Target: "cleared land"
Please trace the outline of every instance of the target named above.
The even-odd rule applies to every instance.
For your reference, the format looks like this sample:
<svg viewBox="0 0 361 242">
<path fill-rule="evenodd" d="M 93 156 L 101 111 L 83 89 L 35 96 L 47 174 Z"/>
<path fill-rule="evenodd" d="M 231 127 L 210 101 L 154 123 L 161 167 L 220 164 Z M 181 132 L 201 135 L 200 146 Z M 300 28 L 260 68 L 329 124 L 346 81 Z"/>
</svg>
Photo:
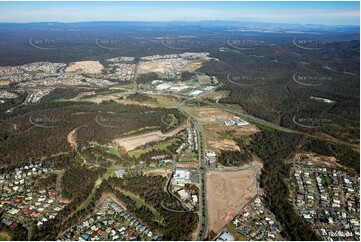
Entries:
<svg viewBox="0 0 361 242">
<path fill-rule="evenodd" d="M 224 97 L 227 97 L 229 95 L 229 91 L 213 91 L 215 92 L 210 92 L 200 96 L 195 99 L 198 99 L 200 100 L 205 99 L 209 99 L 216 100 L 216 101 Z"/>
<path fill-rule="evenodd" d="M 166 61 L 162 61 L 158 62 L 144 62 L 139 64 L 138 68 L 138 72 L 139 74 L 143 74 L 153 72 L 164 72 L 169 69 L 172 69 L 173 67 L 171 63 Z"/>
<path fill-rule="evenodd" d="M 193 108 L 185 107 L 186 111 L 189 112 L 202 123 L 204 124 L 209 123 L 219 122 L 220 120 L 224 120 L 229 119 L 234 117 L 235 116 L 219 109 L 212 107 L 191 107 Z"/>
<path fill-rule="evenodd" d="M 71 73 L 72 72 L 78 72 L 86 74 L 101 74 L 104 67 L 99 61 L 80 61 L 78 62 L 74 62 L 70 63 L 68 67 L 65 70 L 65 72 Z"/>
<path fill-rule="evenodd" d="M 251 135 L 259 131 L 255 126 L 251 124 L 243 126 L 230 126 L 228 127 L 223 124 L 225 120 L 233 119 L 235 115 L 229 113 L 214 107 L 209 107 L 186 107 L 187 112 L 189 112 L 200 121 L 203 125 L 203 129 L 206 139 L 206 146 L 207 150 L 212 151 L 218 152 L 221 150 L 239 150 L 239 147 L 233 137 L 246 136 Z"/>
<path fill-rule="evenodd" d="M 207 124 L 203 126 L 205 137 L 206 135 L 206 144 L 207 150 L 218 152 L 221 150 L 239 150 L 237 143 L 233 140 L 231 136 L 225 132 L 225 129 L 221 126 L 219 124 L 215 123 L 216 124 Z"/>
<path fill-rule="evenodd" d="M 203 60 L 196 60 L 190 61 L 185 63 L 183 59 L 183 61 L 175 59 L 176 60 L 169 61 L 163 60 L 165 61 L 147 62 L 141 62 L 138 66 L 138 73 L 140 74 L 144 74 L 148 73 L 153 72 L 163 73 L 169 71 L 177 71 L 175 72 L 184 71 L 188 71 L 192 72 L 201 67 L 203 63 Z"/>
<path fill-rule="evenodd" d="M 108 101 L 112 100 L 118 103 L 125 104 L 129 104 L 145 106 L 152 107 L 172 107 L 176 106 L 178 100 L 174 97 L 168 96 L 154 95 L 149 96 L 158 100 L 154 101 L 152 100 L 148 101 L 140 102 L 126 98 L 130 95 L 126 93 L 114 93 L 106 95 L 100 94 L 94 97 L 84 98 L 80 100 L 83 101 L 87 101 L 99 104 L 100 103 L 104 101 Z"/>
<path fill-rule="evenodd" d="M 8 86 L 11 82 L 7 80 L 3 81 L 0 81 L 0 86 Z"/>
<path fill-rule="evenodd" d="M 153 175 L 155 176 L 160 175 L 166 177 L 167 177 L 173 172 L 170 170 L 160 168 L 158 169 L 153 169 L 145 171 L 144 170 L 144 175 Z"/>
<path fill-rule="evenodd" d="M 304 163 L 304 165 L 322 166 L 325 167 L 336 167 L 344 169 L 348 169 L 347 168 L 338 163 L 336 158 L 331 156 L 323 156 L 312 153 L 297 153 L 294 158 L 293 158 L 288 161 L 288 163 L 292 162 L 297 161 L 301 163 Z"/>
<path fill-rule="evenodd" d="M 72 149 L 77 150 L 76 134 L 77 129 L 75 129 L 70 132 L 69 133 L 67 137 L 67 140 L 70 145 Z"/>
<path fill-rule="evenodd" d="M 208 216 L 208 227 L 209 231 L 213 231 L 216 233 L 220 232 L 222 228 L 236 216 L 242 209 L 256 194 L 257 189 L 256 184 L 256 171 L 252 170 L 242 170 L 244 171 L 210 172 L 207 175 L 207 194 Z"/>
<path fill-rule="evenodd" d="M 127 152 L 133 150 L 138 147 L 146 144 L 150 142 L 159 141 L 165 139 L 165 138 L 173 136 L 182 130 L 186 128 L 185 126 L 182 126 L 168 133 L 164 134 L 159 130 L 143 134 L 115 139 L 113 141 L 114 144 L 124 147 L 125 151 Z"/>
</svg>

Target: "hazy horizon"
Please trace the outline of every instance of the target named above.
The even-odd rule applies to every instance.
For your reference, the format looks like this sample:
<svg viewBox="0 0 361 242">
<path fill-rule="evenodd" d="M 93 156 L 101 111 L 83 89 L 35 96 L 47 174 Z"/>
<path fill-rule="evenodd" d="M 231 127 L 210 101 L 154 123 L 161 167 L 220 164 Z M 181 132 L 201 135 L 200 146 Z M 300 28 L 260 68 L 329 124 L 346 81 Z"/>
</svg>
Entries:
<svg viewBox="0 0 361 242">
<path fill-rule="evenodd" d="M 282 25 L 288 25 L 293 26 L 291 25 L 314 26 L 329 26 L 340 27 L 344 26 L 351 27 L 359 27 L 361 24 L 338 24 L 340 25 L 334 24 L 311 24 L 288 23 L 277 22 L 255 21 L 230 20 L 229 20 L 216 19 L 212 20 L 165 20 L 161 21 L 161 20 L 157 21 L 135 20 L 120 20 L 116 21 L 110 20 L 101 20 L 79 21 L 70 22 L 52 21 L 43 21 L 21 22 L 12 22 L 0 21 L 0 24 L 43 24 L 41 23 L 48 24 L 66 24 L 89 23 L 121 23 L 125 22 L 132 23 L 186 23 L 190 24 L 194 23 L 194 24 L 198 23 L 207 22 L 228 22 L 250 24 L 259 24 Z"/>
<path fill-rule="evenodd" d="M 0 2 L 0 23 L 28 23 L 51 22 L 69 23 L 86 22 L 132 21 L 133 22 L 164 22 L 185 21 L 189 22 L 210 21 L 227 21 L 252 22 L 282 24 L 297 24 L 334 25 L 347 25 L 360 26 L 360 9 L 359 2 L 355 1 L 341 2 L 328 2 L 323 2 Z"/>
</svg>

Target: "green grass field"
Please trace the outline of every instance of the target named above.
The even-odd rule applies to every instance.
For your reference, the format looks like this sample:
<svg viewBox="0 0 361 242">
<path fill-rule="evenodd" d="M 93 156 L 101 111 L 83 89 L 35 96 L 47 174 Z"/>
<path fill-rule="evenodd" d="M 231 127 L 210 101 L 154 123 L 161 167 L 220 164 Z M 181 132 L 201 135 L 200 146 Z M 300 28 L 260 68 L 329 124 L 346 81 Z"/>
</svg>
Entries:
<svg viewBox="0 0 361 242">
<path fill-rule="evenodd" d="M 141 208 L 139 207 L 144 206 L 146 207 L 151 211 L 154 216 L 156 220 L 160 221 L 161 220 L 161 216 L 159 212 L 154 209 L 154 208 L 149 205 L 144 201 L 141 199 L 126 192 L 124 192 L 124 194 L 133 200 L 136 204 L 137 208 Z"/>
<path fill-rule="evenodd" d="M 188 151 L 184 153 L 185 154 L 181 156 L 179 160 L 179 162 L 197 162 L 198 160 L 198 156 L 197 154 L 193 152 Z"/>
<path fill-rule="evenodd" d="M 109 146 L 107 146 L 107 152 L 118 157 L 120 157 L 120 155 L 118 151 L 115 147 Z"/>
<path fill-rule="evenodd" d="M 128 155 L 135 158 L 139 158 L 142 154 L 146 153 L 154 149 L 155 150 L 167 150 L 167 147 L 171 145 L 176 141 L 180 139 L 173 139 L 168 141 L 167 141 L 163 143 L 150 147 L 142 148 L 144 149 L 139 149 L 128 152 Z"/>
<path fill-rule="evenodd" d="M 111 167 L 107 169 L 106 173 L 103 175 L 103 179 L 105 180 L 109 180 L 107 179 L 112 176 L 114 173 L 114 171 L 117 169 L 113 166 L 111 166 Z"/>
</svg>

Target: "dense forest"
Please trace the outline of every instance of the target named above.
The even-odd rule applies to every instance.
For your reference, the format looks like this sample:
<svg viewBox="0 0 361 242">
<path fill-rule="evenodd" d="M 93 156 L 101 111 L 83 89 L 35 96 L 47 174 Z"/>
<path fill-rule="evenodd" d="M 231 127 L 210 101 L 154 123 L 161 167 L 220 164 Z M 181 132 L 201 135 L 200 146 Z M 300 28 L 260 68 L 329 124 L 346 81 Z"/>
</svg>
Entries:
<svg viewBox="0 0 361 242">
<path fill-rule="evenodd" d="M 210 52 L 221 61 L 206 62 L 198 71 L 217 76 L 222 82 L 222 86 L 218 89 L 229 91 L 229 95 L 220 99 L 220 103 L 240 105 L 246 112 L 255 116 L 283 126 L 309 133 L 324 133 L 344 141 L 355 144 L 359 144 L 359 99 L 360 86 L 359 71 L 360 67 L 359 54 L 359 41 L 332 44 L 319 52 L 305 52 L 280 44 L 270 48 L 261 46 L 246 52 L 227 51 L 219 53 Z M 301 85 L 292 79 L 296 72 L 300 78 L 311 80 L 307 84 L 316 84 L 316 86 Z M 306 128 L 296 124 L 293 119 L 294 117 L 302 121 L 300 125 L 317 126 L 317 128 Z M 333 102 L 327 103 L 313 98 L 319 97 L 331 100 Z"/>
<path fill-rule="evenodd" d="M 32 158 L 49 157 L 55 154 L 71 152 L 71 148 L 67 140 L 69 132 L 76 129 L 76 140 L 78 147 L 88 147 L 91 141 L 101 144 L 106 144 L 113 139 L 130 132 L 134 134 L 146 131 L 137 131 L 147 126 L 148 131 L 155 130 L 160 130 L 164 133 L 174 129 L 160 121 L 164 115 L 173 114 L 180 123 L 184 122 L 184 117 L 175 109 L 155 108 L 133 105 L 123 105 L 111 102 L 102 103 L 97 105 L 85 102 L 51 102 L 35 105 L 18 107 L 10 114 L 3 114 L 0 116 L 3 120 L 0 130 L 0 164 L 4 165 L 8 165 L 21 162 L 26 162 Z"/>
<path fill-rule="evenodd" d="M 26 92 L 21 92 L 17 98 L 4 100 L 4 103 L 0 103 L 0 113 L 4 113 L 3 112 L 19 105 L 24 102 L 28 94 Z"/>
<path fill-rule="evenodd" d="M 154 72 L 149 72 L 151 73 L 143 74 L 139 75 L 136 80 L 136 83 L 139 84 L 147 84 L 155 80 L 160 80 L 161 78 L 158 74 Z"/>
<path fill-rule="evenodd" d="M 126 190 L 138 195 L 158 211 L 163 218 L 163 223 L 162 230 L 164 233 L 163 239 L 168 240 L 190 240 L 192 231 L 195 229 L 197 221 L 197 216 L 192 212 L 172 212 L 163 208 L 162 204 L 174 204 L 174 210 L 185 210 L 180 205 L 176 205 L 176 200 L 169 194 L 165 190 L 166 183 L 168 178 L 161 176 L 142 176 L 140 177 L 132 177 L 125 179 L 117 179 L 113 178 L 108 182 L 113 186 Z"/>
<path fill-rule="evenodd" d="M 156 102 L 157 100 L 157 99 L 144 94 L 138 93 L 134 93 L 136 94 L 132 94 L 127 97 L 127 99 L 128 99 L 139 102 L 148 102 L 146 101 Z"/>
<path fill-rule="evenodd" d="M 220 163 L 225 166 L 239 166 L 245 164 L 249 162 L 252 155 L 252 146 L 244 143 L 244 141 L 240 138 L 236 139 L 235 140 L 240 150 L 239 151 L 227 150 L 221 150 L 220 154 L 218 155 L 217 160 Z"/>
<path fill-rule="evenodd" d="M 56 184 L 57 178 L 58 177 L 57 174 L 51 173 L 46 175 L 43 177 L 39 177 L 41 178 L 37 179 L 35 186 L 40 190 L 45 189 L 50 187 L 48 186 L 52 186 L 52 188 L 55 188 L 54 184 Z"/>
<path fill-rule="evenodd" d="M 292 157 L 296 150 L 297 145 L 301 142 L 302 137 L 298 135 L 280 132 L 267 131 L 263 131 L 255 134 L 252 143 L 255 154 L 263 161 L 263 170 L 261 176 L 261 186 L 266 194 L 265 201 L 282 225 L 285 230 L 283 235 L 290 240 L 303 240 L 310 241 L 319 240 L 318 236 L 313 231 L 310 225 L 303 221 L 303 220 L 297 213 L 289 202 L 289 189 L 284 181 L 289 177 L 288 166 L 284 164 L 284 160 Z"/>
<path fill-rule="evenodd" d="M 44 103 L 56 100 L 65 100 L 74 98 L 78 96 L 80 92 L 85 91 L 87 90 L 65 88 L 56 88 L 47 95 L 40 100 Z"/>
<path fill-rule="evenodd" d="M 61 180 L 62 194 L 65 199 L 74 200 L 82 200 L 90 194 L 94 186 L 96 180 L 99 176 L 99 173 L 103 170 L 98 168 L 96 172 L 85 168 L 81 166 L 75 166 L 66 170 Z"/>
</svg>

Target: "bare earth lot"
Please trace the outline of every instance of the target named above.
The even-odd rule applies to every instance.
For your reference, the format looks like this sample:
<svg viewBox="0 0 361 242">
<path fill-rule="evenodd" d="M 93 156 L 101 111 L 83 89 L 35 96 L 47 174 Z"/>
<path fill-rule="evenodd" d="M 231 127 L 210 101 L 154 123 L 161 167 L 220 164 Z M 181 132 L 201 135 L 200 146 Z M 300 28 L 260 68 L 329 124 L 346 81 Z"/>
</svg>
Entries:
<svg viewBox="0 0 361 242">
<path fill-rule="evenodd" d="M 220 232 L 222 228 L 236 216 L 242 209 L 256 194 L 257 187 L 256 186 L 256 171 L 252 170 L 243 170 L 245 171 L 209 172 L 207 175 L 207 192 L 208 218 L 208 231 L 213 231 L 216 233 Z"/>
<path fill-rule="evenodd" d="M 203 60 L 195 60 L 188 62 L 185 66 L 182 61 L 178 60 L 167 61 L 163 60 L 165 61 L 149 62 L 141 62 L 138 67 L 138 73 L 140 74 L 144 74 L 152 72 L 156 72 L 161 73 L 167 71 L 173 70 L 180 71 L 190 71 L 190 72 L 194 71 L 200 67 L 202 66 Z"/>
<path fill-rule="evenodd" d="M 206 137 L 206 144 L 207 150 L 218 152 L 222 150 L 239 150 L 239 148 L 237 144 L 230 136 L 225 133 L 225 129 L 218 124 L 219 123 L 216 123 L 212 124 L 207 124 L 203 126 L 204 130 L 204 133 Z"/>
<path fill-rule="evenodd" d="M 138 72 L 139 74 L 143 74 L 153 72 L 164 72 L 168 69 L 172 68 L 172 64 L 169 62 L 162 61 L 164 62 L 147 63 L 149 62 L 140 63 L 138 68 Z"/>
<path fill-rule="evenodd" d="M 235 116 L 231 114 L 216 108 L 210 107 L 204 107 L 190 108 L 186 107 L 188 108 L 184 108 L 188 111 L 201 122 L 204 123 L 209 123 L 218 122 L 219 120 L 223 120 L 232 118 Z"/>
<path fill-rule="evenodd" d="M 100 103 L 104 101 L 107 101 L 112 100 L 118 103 L 125 104 L 137 105 L 153 107 L 174 107 L 177 103 L 177 99 L 173 97 L 169 96 L 155 95 L 150 96 L 157 99 L 156 101 L 152 101 L 140 102 L 129 99 L 127 99 L 129 95 L 130 94 L 124 93 L 113 93 L 111 94 L 107 94 L 103 95 L 101 94 L 94 97 L 84 98 L 80 100 L 84 101 L 87 101 L 99 104 Z M 118 99 L 122 97 L 124 98 L 122 99 Z"/>
<path fill-rule="evenodd" d="M 144 175 L 149 175 L 149 176 L 153 175 L 157 176 L 155 175 L 162 175 L 160 176 L 168 177 L 171 173 L 173 171 L 169 170 L 160 168 L 158 169 L 154 169 L 148 170 L 144 172 Z"/>
<path fill-rule="evenodd" d="M 176 134 L 182 130 L 186 128 L 186 126 L 182 126 L 168 133 L 164 134 L 162 134 L 160 130 L 147 133 L 133 136 L 124 137 L 112 140 L 116 145 L 124 147 L 125 151 L 127 152 L 133 150 L 138 147 L 146 144 L 150 142 L 159 141 L 168 137 L 174 136 Z"/>
<path fill-rule="evenodd" d="M 347 169 L 347 168 L 338 163 L 336 158 L 335 157 L 327 156 L 323 156 L 312 153 L 307 153 L 303 152 L 305 153 L 297 153 L 294 158 L 289 160 L 288 163 L 295 161 L 300 163 L 304 163 L 302 164 L 306 165 L 321 166 L 326 167 L 331 167 Z"/>
<path fill-rule="evenodd" d="M 228 127 L 223 124 L 224 120 L 233 119 L 234 115 L 214 107 L 186 107 L 187 112 L 189 112 L 195 117 L 203 124 L 203 128 L 206 139 L 206 146 L 207 150 L 212 151 L 218 152 L 221 150 L 239 150 L 238 146 L 231 134 L 235 136 L 248 136 L 259 131 L 256 126 L 251 124 L 243 126 L 230 126 Z"/>
<path fill-rule="evenodd" d="M 74 62 L 70 63 L 68 67 L 65 70 L 65 72 L 71 73 L 72 72 L 80 72 L 86 74 L 101 74 L 101 73 L 104 68 L 102 64 L 101 65 L 99 61 L 81 61 L 77 62 Z"/>
</svg>

